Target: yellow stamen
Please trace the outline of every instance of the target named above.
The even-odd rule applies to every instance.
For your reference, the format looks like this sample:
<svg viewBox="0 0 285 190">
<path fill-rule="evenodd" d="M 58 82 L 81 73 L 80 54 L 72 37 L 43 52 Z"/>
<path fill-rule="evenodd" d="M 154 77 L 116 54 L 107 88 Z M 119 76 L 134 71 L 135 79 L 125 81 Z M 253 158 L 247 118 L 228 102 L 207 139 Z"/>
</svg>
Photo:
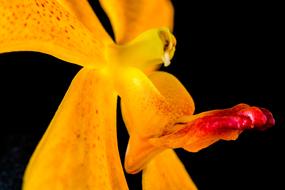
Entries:
<svg viewBox="0 0 285 190">
<path fill-rule="evenodd" d="M 171 63 L 170 59 L 169 54 L 168 52 L 165 52 L 162 58 L 163 62 L 164 62 L 164 66 L 166 67 L 170 65 Z"/>
</svg>

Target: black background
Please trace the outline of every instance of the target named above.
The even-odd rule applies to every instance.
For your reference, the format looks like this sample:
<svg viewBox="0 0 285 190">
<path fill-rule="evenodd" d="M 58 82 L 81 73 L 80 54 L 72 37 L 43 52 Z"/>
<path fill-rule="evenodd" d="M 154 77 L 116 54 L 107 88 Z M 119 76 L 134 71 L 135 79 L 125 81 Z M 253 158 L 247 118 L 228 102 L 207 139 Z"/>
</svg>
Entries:
<svg viewBox="0 0 285 190">
<path fill-rule="evenodd" d="M 211 109 L 230 107 L 241 102 L 268 108 L 273 112 L 276 120 L 276 126 L 264 132 L 254 131 L 245 131 L 237 141 L 227 142 L 219 142 L 212 146 L 197 153 L 188 153 L 182 150 L 176 150 L 200 190 L 215 189 L 225 190 L 238 189 L 284 189 L 284 184 L 281 180 L 284 170 L 284 158 L 283 154 L 284 132 L 284 73 L 281 64 L 285 62 L 281 59 L 280 17 L 278 5 L 252 2 L 222 2 L 208 3 L 204 2 L 196 3 L 176 0 L 174 4 L 176 12 L 174 33 L 177 39 L 177 51 L 170 67 L 162 69 L 173 74 L 184 84 L 195 100 L 197 113 Z M 0 55 L 0 186 L 0 190 L 11 189 L 20 189 L 22 175 L 29 158 L 53 116 L 72 79 L 79 70 L 79 66 L 69 64 L 50 56 L 38 53 L 24 52 L 4 54 Z M 127 142 L 128 136 L 118 112 L 118 134 L 120 151 L 123 157 Z M 130 189 L 141 189 L 141 175 L 126 175 Z M 104 24 L 110 32 L 110 26 L 97 3 L 92 3 Z"/>
</svg>

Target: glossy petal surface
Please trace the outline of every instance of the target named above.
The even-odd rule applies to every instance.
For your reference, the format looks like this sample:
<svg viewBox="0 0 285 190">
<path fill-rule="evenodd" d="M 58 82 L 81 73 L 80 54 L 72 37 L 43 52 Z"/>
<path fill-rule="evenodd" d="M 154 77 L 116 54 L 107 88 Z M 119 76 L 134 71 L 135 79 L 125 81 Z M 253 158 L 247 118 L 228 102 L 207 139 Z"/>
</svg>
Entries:
<svg viewBox="0 0 285 190">
<path fill-rule="evenodd" d="M 46 1 L 44 0 L 8 0 L 10 1 L 0 0 L 0 53 L 18 51 L 36 51 L 49 54 L 66 61 L 77 64 L 90 67 L 100 67 L 99 63 L 103 63 L 104 47 L 102 28 L 99 24 L 93 27 L 98 27 L 98 33 L 90 32 L 85 26 L 86 20 L 80 15 L 79 11 L 74 10 L 71 2 L 68 10 L 66 5 L 62 5 L 59 1 L 53 0 Z M 96 60 L 96 65 L 93 61 Z"/>
<path fill-rule="evenodd" d="M 182 162 L 179 159 L 174 151 L 170 149 L 167 149 L 153 158 L 147 165 L 143 172 L 143 179 L 142 183 L 143 187 L 143 190 L 198 190 L 184 167 Z"/>
<path fill-rule="evenodd" d="M 114 30 L 116 41 L 117 43 L 122 44 L 128 42 L 136 37 L 136 36 L 145 31 L 152 28 L 167 27 L 172 30 L 173 26 L 173 8 L 171 2 L 168 0 L 114 0 L 100 0 L 101 5 L 108 15 Z"/>
<path fill-rule="evenodd" d="M 32 157 L 25 174 L 23 190 L 33 190 L 37 189 L 46 190 L 73 189 L 71 190 L 94 189 L 102 189 L 107 190 L 122 189 L 128 189 L 124 176 L 121 164 L 117 145 L 116 126 L 116 104 L 117 96 L 114 92 L 109 80 L 107 80 L 105 73 L 87 69 L 83 69 L 77 75 L 73 81 L 70 88 L 45 134 Z"/>
</svg>

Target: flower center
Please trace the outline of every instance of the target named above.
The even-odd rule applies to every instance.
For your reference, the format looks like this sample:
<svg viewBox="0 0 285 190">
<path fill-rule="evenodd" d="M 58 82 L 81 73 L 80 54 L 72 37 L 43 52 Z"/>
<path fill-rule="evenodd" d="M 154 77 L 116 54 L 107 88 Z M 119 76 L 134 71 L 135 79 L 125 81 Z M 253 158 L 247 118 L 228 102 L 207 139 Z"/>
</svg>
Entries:
<svg viewBox="0 0 285 190">
<path fill-rule="evenodd" d="M 129 66 L 136 67 L 142 70 L 147 73 L 153 71 L 163 63 L 164 63 L 164 66 L 168 66 L 173 56 L 175 51 L 176 39 L 167 28 L 161 28 L 157 29 L 152 29 L 145 32 L 136 37 L 135 39 L 126 44 L 122 45 L 117 45 L 111 44 L 107 49 L 106 59 L 111 67 L 116 66 L 114 67 L 123 66 Z"/>
</svg>

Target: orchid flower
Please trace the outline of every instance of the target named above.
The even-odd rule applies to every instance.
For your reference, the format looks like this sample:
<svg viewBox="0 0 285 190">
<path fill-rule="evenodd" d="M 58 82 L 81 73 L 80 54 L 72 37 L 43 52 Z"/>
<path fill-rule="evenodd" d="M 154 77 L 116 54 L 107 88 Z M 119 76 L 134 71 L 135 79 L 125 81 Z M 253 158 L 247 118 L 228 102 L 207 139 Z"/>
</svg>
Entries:
<svg viewBox="0 0 285 190">
<path fill-rule="evenodd" d="M 156 189 L 197 189 L 181 162 L 173 150 L 177 148 L 183 148 L 187 151 L 196 152 L 208 146 L 221 139 L 234 141 L 243 130 L 252 128 L 265 129 L 274 125 L 274 118 L 268 110 L 244 104 L 240 104 L 229 109 L 209 111 L 193 115 L 195 106 L 191 96 L 183 86 L 173 75 L 156 70 L 162 63 L 167 67 L 174 55 L 176 43 L 175 38 L 171 32 L 173 28 L 173 8 L 170 0 L 142 0 L 136 1 L 118 0 L 100 0 L 101 5 L 109 17 L 115 36 L 115 41 L 106 32 L 90 6 L 86 0 L 0 0 L 0 53 L 20 51 L 35 51 L 48 54 L 68 62 L 82 66 L 82 68 L 73 80 L 65 96 L 47 130 L 42 138 L 29 162 L 24 176 L 23 189 L 28 190 L 39 189 L 43 190 L 58 189 L 128 189 L 119 155 L 116 132 L 116 109 L 118 95 L 121 99 L 121 107 L 124 121 L 130 135 L 129 142 L 124 162 L 124 168 L 129 173 L 136 173 L 143 170 L 143 190 Z"/>
</svg>

